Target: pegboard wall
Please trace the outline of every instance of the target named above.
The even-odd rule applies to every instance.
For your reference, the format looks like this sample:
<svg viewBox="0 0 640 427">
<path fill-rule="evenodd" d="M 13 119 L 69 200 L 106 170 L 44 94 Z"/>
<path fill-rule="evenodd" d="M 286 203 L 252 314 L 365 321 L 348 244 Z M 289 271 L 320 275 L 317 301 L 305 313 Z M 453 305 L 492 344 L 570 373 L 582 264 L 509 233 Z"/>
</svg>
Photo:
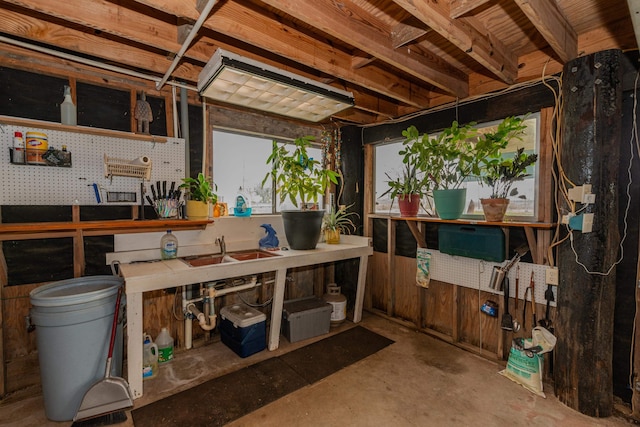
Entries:
<svg viewBox="0 0 640 427">
<path fill-rule="evenodd" d="M 177 138 L 167 138 L 167 142 L 160 143 L 53 130 L 49 130 L 0 124 L 0 181 L 2 188 L 0 195 L 0 205 L 98 205 L 92 185 L 95 182 L 101 189 L 102 203 L 106 204 L 106 192 L 136 192 L 136 202 L 120 202 L 111 204 L 131 205 L 140 203 L 140 178 L 116 176 L 107 179 L 104 173 L 104 156 L 133 160 L 146 155 L 152 160 L 151 182 L 164 181 L 180 183 L 185 174 L 185 157 L 184 140 Z M 65 144 L 72 157 L 72 168 L 64 167 L 11 164 L 9 147 L 13 147 L 13 136 L 16 131 L 22 132 L 24 138 L 27 131 L 37 131 L 47 134 L 49 147 L 60 149 Z M 149 183 L 145 181 L 145 186 L 149 193 Z"/>
<path fill-rule="evenodd" d="M 506 265 L 507 261 L 503 263 L 496 263 L 458 256 L 443 254 L 436 250 L 428 250 L 431 254 L 430 271 L 430 278 L 437 280 L 498 295 L 503 295 L 503 292 L 493 289 L 489 286 L 493 267 Z M 516 276 L 519 275 L 518 299 L 524 299 L 526 289 L 530 286 L 531 279 L 533 273 L 535 302 L 539 304 L 546 304 L 545 293 L 547 288 L 545 275 L 548 266 L 521 262 L 516 262 L 508 273 L 510 297 L 516 298 L 515 290 Z M 557 286 L 552 286 L 555 298 L 557 301 Z M 556 306 L 555 302 L 551 302 L 550 306 Z M 529 294 L 527 299 L 530 300 Z"/>
</svg>

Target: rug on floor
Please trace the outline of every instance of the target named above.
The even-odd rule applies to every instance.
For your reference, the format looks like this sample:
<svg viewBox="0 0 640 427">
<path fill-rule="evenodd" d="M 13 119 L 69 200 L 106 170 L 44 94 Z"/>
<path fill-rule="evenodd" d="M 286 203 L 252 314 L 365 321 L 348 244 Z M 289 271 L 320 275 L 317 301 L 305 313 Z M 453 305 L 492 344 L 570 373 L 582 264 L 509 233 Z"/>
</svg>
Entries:
<svg viewBox="0 0 640 427">
<path fill-rule="evenodd" d="M 205 426 L 209 427 L 222 426 L 288 394 L 306 385 L 311 384 L 390 345 L 393 341 L 363 327 L 358 326 L 277 357 L 271 358 L 199 385 L 132 411 L 135 427 L 158 426 Z"/>
</svg>

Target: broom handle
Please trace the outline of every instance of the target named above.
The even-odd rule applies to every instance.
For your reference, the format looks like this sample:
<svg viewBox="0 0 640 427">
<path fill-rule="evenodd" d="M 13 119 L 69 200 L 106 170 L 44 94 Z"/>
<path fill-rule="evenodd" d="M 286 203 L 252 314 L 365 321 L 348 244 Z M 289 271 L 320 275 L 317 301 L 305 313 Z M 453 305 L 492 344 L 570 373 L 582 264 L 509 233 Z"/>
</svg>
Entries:
<svg viewBox="0 0 640 427">
<path fill-rule="evenodd" d="M 108 355 L 106 362 L 105 371 L 105 378 L 109 378 L 111 376 L 111 372 L 112 358 L 114 346 L 117 327 L 117 323 L 123 286 L 121 285 L 118 290 L 116 301 L 116 305 L 112 325 L 110 339 Z"/>
</svg>

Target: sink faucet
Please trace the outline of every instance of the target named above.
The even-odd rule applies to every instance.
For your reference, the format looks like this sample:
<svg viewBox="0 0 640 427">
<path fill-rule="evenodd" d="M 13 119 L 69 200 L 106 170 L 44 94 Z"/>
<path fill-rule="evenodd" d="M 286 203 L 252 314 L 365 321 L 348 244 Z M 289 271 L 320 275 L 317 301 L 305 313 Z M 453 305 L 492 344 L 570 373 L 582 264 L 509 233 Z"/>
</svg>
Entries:
<svg viewBox="0 0 640 427">
<path fill-rule="evenodd" d="M 224 236 L 220 237 L 218 237 L 215 242 L 216 245 L 220 246 L 221 255 L 224 256 L 226 255 L 226 244 L 224 238 Z"/>
</svg>

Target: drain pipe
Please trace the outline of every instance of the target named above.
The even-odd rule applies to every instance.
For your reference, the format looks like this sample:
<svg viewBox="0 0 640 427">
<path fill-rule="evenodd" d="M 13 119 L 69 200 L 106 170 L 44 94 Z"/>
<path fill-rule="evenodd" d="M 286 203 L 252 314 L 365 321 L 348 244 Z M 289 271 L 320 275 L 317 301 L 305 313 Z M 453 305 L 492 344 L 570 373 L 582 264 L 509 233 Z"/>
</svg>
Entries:
<svg viewBox="0 0 640 427">
<path fill-rule="evenodd" d="M 155 84 L 158 91 L 165 84 L 183 56 L 200 29 L 206 19 L 217 2 L 217 0 L 209 0 L 202 10 L 197 20 L 193 26 L 175 57 L 172 63 L 161 80 Z"/>
<path fill-rule="evenodd" d="M 181 121 L 182 137 L 185 141 L 185 177 L 191 177 L 190 160 L 190 149 L 189 126 L 188 99 L 187 91 L 181 88 L 180 93 Z"/>
</svg>

